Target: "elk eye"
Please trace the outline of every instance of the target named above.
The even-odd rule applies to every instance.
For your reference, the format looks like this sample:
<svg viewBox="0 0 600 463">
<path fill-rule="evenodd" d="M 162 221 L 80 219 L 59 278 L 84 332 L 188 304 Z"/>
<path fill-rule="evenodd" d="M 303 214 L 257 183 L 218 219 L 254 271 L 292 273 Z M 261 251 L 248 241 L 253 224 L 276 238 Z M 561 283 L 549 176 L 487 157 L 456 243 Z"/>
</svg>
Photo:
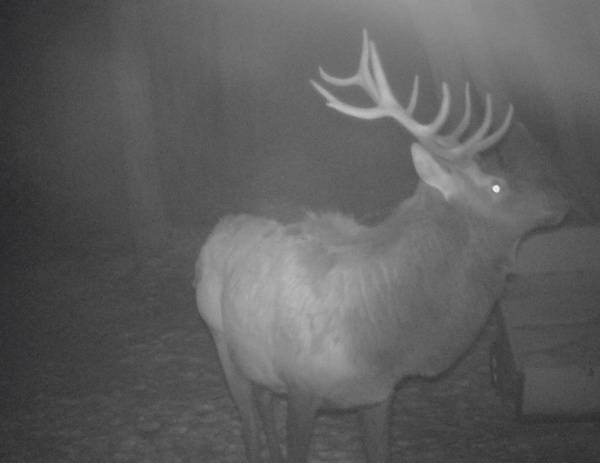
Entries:
<svg viewBox="0 0 600 463">
<path fill-rule="evenodd" d="M 503 180 L 498 178 L 494 178 L 490 183 L 489 190 L 490 195 L 497 199 L 503 198 L 508 191 L 507 185 Z"/>
</svg>

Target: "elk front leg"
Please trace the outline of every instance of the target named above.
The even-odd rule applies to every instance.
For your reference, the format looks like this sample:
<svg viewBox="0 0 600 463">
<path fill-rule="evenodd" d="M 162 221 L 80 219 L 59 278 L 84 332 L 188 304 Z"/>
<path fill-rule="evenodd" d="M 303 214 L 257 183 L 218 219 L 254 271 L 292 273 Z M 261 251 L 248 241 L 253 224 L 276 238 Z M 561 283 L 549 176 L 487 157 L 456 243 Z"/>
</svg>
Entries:
<svg viewBox="0 0 600 463">
<path fill-rule="evenodd" d="M 362 408 L 358 411 L 367 459 L 368 463 L 388 463 L 390 460 L 390 426 L 393 397 L 393 392 L 387 399 L 382 402 Z"/>
</svg>

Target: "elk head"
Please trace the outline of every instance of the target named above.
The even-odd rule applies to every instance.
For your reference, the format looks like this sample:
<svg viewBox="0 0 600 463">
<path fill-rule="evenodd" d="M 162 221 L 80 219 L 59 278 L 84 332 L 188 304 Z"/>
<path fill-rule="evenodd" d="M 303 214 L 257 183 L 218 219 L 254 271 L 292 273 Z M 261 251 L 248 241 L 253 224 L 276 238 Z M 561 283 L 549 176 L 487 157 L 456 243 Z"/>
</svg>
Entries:
<svg viewBox="0 0 600 463">
<path fill-rule="evenodd" d="M 546 221 L 555 222 L 558 215 L 561 219 L 567 204 L 557 195 L 551 194 L 507 172 L 496 173 L 484 172 L 478 164 L 481 153 L 491 148 L 502 139 L 509 129 L 514 111 L 511 104 L 500 127 L 488 134 L 492 123 L 492 101 L 489 93 L 485 99 L 485 115 L 482 123 L 469 137 L 463 140 L 464 135 L 471 122 L 472 107 L 469 83 L 465 89 L 465 111 L 462 119 L 453 131 L 445 136 L 439 134 L 447 119 L 450 107 L 450 93 L 446 83 L 442 83 L 442 101 L 436 117 L 428 124 L 420 124 L 412 116 L 417 104 L 419 89 L 419 78 L 415 77 L 412 93 L 407 106 L 403 107 L 395 98 L 389 86 L 375 45 L 364 30 L 362 50 L 358 72 L 354 76 L 347 78 L 336 78 L 319 69 L 321 78 L 329 84 L 342 87 L 355 86 L 361 87 L 376 104 L 372 107 L 357 107 L 343 102 L 314 80 L 310 82 L 326 100 L 328 105 L 342 113 L 362 119 L 393 118 L 418 140 L 410 147 L 415 168 L 422 181 L 439 192 L 448 203 L 465 207 L 482 218 L 487 218 L 498 224 L 511 228 L 515 236 L 519 236 L 530 229 Z"/>
</svg>

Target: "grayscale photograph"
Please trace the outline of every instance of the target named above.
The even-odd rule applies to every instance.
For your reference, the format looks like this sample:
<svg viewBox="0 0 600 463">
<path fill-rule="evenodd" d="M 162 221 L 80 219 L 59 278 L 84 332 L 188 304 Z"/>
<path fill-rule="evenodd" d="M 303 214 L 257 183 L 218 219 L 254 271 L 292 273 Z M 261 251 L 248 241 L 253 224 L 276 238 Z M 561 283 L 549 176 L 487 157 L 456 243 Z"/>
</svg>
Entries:
<svg viewBox="0 0 600 463">
<path fill-rule="evenodd" d="M 0 463 L 600 463 L 600 2 L 593 0 L 4 0 L 0 2 Z"/>
</svg>

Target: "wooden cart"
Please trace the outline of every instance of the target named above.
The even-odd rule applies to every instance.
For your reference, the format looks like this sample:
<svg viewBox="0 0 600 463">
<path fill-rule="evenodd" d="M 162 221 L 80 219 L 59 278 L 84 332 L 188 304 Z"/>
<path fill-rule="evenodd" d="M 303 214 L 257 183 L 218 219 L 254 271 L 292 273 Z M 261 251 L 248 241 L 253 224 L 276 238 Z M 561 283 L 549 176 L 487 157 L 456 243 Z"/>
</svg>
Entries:
<svg viewBox="0 0 600 463">
<path fill-rule="evenodd" d="M 505 293 L 499 302 L 495 313 L 498 329 L 497 339 L 491 347 L 490 362 L 492 382 L 499 394 L 509 400 L 519 418 L 554 417 L 589 418 L 600 420 L 600 227 L 569 227 L 554 232 L 533 235 L 522 243 L 518 250 L 514 272 L 510 275 Z"/>
</svg>

